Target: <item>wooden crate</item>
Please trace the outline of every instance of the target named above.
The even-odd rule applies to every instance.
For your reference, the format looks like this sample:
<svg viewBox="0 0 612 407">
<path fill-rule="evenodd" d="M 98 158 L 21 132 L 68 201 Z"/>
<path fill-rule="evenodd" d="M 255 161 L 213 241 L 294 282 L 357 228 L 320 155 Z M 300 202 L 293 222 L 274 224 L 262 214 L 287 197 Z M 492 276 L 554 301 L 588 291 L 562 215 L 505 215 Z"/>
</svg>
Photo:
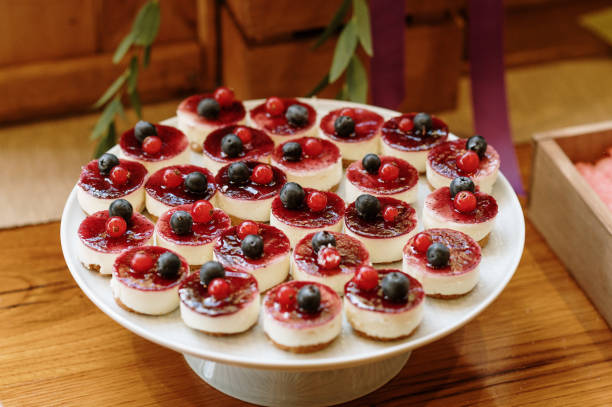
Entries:
<svg viewBox="0 0 612 407">
<path fill-rule="evenodd" d="M 592 301 L 611 327 L 612 325 L 612 213 L 575 168 L 573 163 L 577 161 L 593 162 L 600 158 L 604 150 L 612 144 L 612 121 L 570 128 L 534 135 L 534 159 L 528 208 L 528 216 Z"/>
</svg>

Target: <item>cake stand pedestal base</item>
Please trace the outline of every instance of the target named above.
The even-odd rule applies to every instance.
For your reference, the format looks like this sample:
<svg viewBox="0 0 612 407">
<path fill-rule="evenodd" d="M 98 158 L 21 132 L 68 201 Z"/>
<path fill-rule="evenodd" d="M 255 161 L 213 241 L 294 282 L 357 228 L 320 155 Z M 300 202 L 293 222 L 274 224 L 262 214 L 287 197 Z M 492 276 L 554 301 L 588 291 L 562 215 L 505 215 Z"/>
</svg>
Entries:
<svg viewBox="0 0 612 407">
<path fill-rule="evenodd" d="M 310 371 L 291 371 L 259 369 L 228 365 L 209 361 L 185 354 L 183 354 L 188 364 L 200 378 L 216 389 L 235 398 L 258 405 L 269 406 L 287 406 L 302 407 L 327 406 L 346 402 L 363 396 L 381 387 L 398 374 L 410 356 L 409 352 L 386 359 L 353 367 L 330 370 Z"/>
</svg>

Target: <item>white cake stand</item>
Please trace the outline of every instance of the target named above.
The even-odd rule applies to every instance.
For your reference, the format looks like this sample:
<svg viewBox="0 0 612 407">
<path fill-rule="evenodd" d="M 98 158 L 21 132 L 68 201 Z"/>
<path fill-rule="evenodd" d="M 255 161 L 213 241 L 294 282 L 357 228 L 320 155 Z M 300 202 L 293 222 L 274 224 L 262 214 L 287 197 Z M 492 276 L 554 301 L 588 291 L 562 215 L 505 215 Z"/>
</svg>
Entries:
<svg viewBox="0 0 612 407">
<path fill-rule="evenodd" d="M 65 259 L 72 275 L 85 294 L 105 313 L 127 329 L 142 337 L 183 354 L 188 364 L 200 378 L 218 390 L 238 399 L 260 405 L 275 406 L 312 406 L 337 404 L 363 396 L 384 385 L 400 371 L 408 359 L 412 350 L 444 337 L 466 324 L 481 312 L 500 294 L 515 272 L 523 251 L 525 230 L 523 214 L 518 200 L 506 178 L 501 173 L 492 193 L 498 202 L 500 210 L 487 245 L 483 250 L 480 281 L 476 288 L 466 296 L 455 300 L 426 299 L 423 322 L 412 336 L 403 340 L 388 342 L 376 342 L 354 335 L 348 322 L 344 319 L 341 336 L 325 349 L 311 354 L 293 354 L 277 349 L 268 341 L 259 324 L 246 333 L 230 337 L 214 337 L 192 330 L 183 324 L 178 311 L 159 317 L 139 315 L 126 311 L 117 305 L 113 299 L 108 278 L 86 270 L 77 259 L 77 229 L 84 216 L 76 199 L 76 185 L 68 198 L 63 212 L 61 224 L 61 243 Z M 385 109 L 352 103 L 321 99 L 309 99 L 321 117 L 329 110 L 349 106 L 366 107 L 382 115 L 387 119 L 400 113 Z M 430 191 L 423 176 L 419 183 L 419 200 L 415 206 L 420 219 L 424 198 Z M 261 101 L 249 101 L 244 103 L 249 109 Z M 194 154 L 191 161 L 200 164 L 200 157 Z M 175 119 L 168 119 L 168 124 L 175 124 Z M 401 269 L 401 263 L 391 266 Z M 339 193 L 343 192 L 342 184 Z"/>
</svg>

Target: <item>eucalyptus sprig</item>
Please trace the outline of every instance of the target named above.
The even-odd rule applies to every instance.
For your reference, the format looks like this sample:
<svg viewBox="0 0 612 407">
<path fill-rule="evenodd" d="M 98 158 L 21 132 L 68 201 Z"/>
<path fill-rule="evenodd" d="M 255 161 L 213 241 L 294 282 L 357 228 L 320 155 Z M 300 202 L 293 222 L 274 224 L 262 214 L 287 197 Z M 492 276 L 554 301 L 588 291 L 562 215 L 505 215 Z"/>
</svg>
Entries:
<svg viewBox="0 0 612 407">
<path fill-rule="evenodd" d="M 307 96 L 312 96 L 320 92 L 331 83 L 335 83 L 346 70 L 345 81 L 336 98 L 354 101 L 363 103 L 367 101 L 368 81 L 367 74 L 363 65 L 357 54 L 357 46 L 360 45 L 369 57 L 373 55 L 371 34 L 370 15 L 366 0 L 344 0 L 324 31 L 314 44 L 313 49 L 320 47 L 325 42 L 339 29 L 349 10 L 351 2 L 353 11 L 352 16 L 339 35 L 329 73 L 312 89 Z"/>
<path fill-rule="evenodd" d="M 96 109 L 105 106 L 103 111 L 90 136 L 92 140 L 100 138 L 93 156 L 98 157 L 112 147 L 116 142 L 116 127 L 115 122 L 117 114 L 127 121 L 122 100 L 127 93 L 129 102 L 139 119 L 142 118 L 142 112 L 140 98 L 137 88 L 137 84 L 140 67 L 146 68 L 150 61 L 151 47 L 158 33 L 160 22 L 160 8 L 158 0 L 150 0 L 141 7 L 132 25 L 131 31 L 125 36 L 116 49 L 112 60 L 114 64 L 119 64 L 128 52 L 132 51 L 130 61 L 123 73 L 115 80 L 92 107 Z"/>
</svg>

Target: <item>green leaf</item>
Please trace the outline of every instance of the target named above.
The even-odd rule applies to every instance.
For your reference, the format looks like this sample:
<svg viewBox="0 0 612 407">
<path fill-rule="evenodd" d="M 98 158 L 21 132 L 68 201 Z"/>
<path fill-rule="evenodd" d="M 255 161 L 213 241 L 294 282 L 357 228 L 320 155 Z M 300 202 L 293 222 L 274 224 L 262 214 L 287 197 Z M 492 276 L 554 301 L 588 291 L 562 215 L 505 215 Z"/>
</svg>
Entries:
<svg viewBox="0 0 612 407">
<path fill-rule="evenodd" d="M 118 64 L 128 51 L 131 46 L 133 45 L 134 41 L 134 36 L 132 32 L 131 32 L 125 36 L 117 48 L 114 55 L 112 60 L 114 64 Z"/>
<path fill-rule="evenodd" d="M 126 70 L 115 80 L 93 106 L 93 108 L 98 108 L 105 104 L 109 100 L 113 97 L 125 82 L 128 76 L 128 70 Z"/>
<path fill-rule="evenodd" d="M 348 67 L 346 77 L 346 82 L 348 93 L 348 99 L 355 102 L 364 103 L 367 101 L 368 82 L 367 74 L 363 65 L 357 55 L 353 55 Z"/>
<path fill-rule="evenodd" d="M 346 96 L 348 92 L 347 89 L 347 85 L 348 84 L 344 83 L 335 96 L 335 99 L 347 100 L 347 96 Z"/>
<path fill-rule="evenodd" d="M 322 79 L 311 91 L 307 93 L 306 97 L 311 97 L 317 94 L 326 87 L 328 86 L 329 82 L 329 74 L 326 74 Z"/>
<path fill-rule="evenodd" d="M 139 72 L 139 68 L 138 57 L 134 55 L 131 59 L 129 68 L 128 72 L 127 82 L 127 86 L 128 92 L 132 92 L 136 89 L 138 78 Z"/>
<path fill-rule="evenodd" d="M 107 130 L 109 126 L 114 120 L 116 113 L 122 108 L 121 103 L 118 97 L 115 97 L 105 108 L 100 116 L 98 121 L 94 127 L 91 134 L 90 139 L 96 139 L 103 135 L 103 133 Z"/>
<path fill-rule="evenodd" d="M 337 42 L 329 75 L 329 81 L 334 82 L 339 78 L 348 65 L 351 58 L 355 51 L 357 43 L 356 25 L 354 19 L 351 19 L 342 31 Z"/>
<path fill-rule="evenodd" d="M 151 47 L 152 46 L 146 46 L 144 50 L 143 61 L 143 67 L 147 68 L 150 62 L 151 48 Z"/>
<path fill-rule="evenodd" d="M 94 155 L 94 159 L 99 157 L 106 152 L 115 145 L 116 141 L 116 127 L 113 121 L 108 127 L 104 136 L 98 143 L 95 150 Z"/>
<path fill-rule="evenodd" d="M 121 100 L 120 96 L 117 96 L 118 103 L 117 108 L 117 112 L 121 117 L 124 121 L 128 122 L 128 120 L 125 111 L 121 102 Z"/>
<path fill-rule="evenodd" d="M 369 56 L 373 55 L 371 34 L 371 30 L 369 10 L 365 0 L 353 0 L 353 12 L 356 25 L 357 33 L 360 42 L 365 51 Z"/>
<path fill-rule="evenodd" d="M 312 48 L 313 50 L 319 47 L 328 39 L 333 35 L 340 26 L 345 17 L 347 13 L 349 8 L 350 0 L 344 0 L 340 6 L 333 17 L 329 24 L 324 31 L 318 38 L 314 44 Z"/>
<path fill-rule="evenodd" d="M 158 32 L 160 23 L 160 8 L 158 3 L 149 1 L 139 11 L 134 21 L 132 28 L 132 32 L 134 36 L 134 44 L 142 46 L 148 46 L 152 44 Z"/>
<path fill-rule="evenodd" d="M 591 13 L 579 15 L 579 21 L 582 26 L 592 31 L 610 44 L 612 44 L 612 8 L 604 8 Z"/>
<path fill-rule="evenodd" d="M 130 103 L 132 107 L 135 111 L 138 118 L 138 119 L 142 119 L 142 115 L 141 104 L 140 100 L 139 95 L 136 89 L 132 90 L 134 91 L 128 93 L 130 99 Z"/>
</svg>

